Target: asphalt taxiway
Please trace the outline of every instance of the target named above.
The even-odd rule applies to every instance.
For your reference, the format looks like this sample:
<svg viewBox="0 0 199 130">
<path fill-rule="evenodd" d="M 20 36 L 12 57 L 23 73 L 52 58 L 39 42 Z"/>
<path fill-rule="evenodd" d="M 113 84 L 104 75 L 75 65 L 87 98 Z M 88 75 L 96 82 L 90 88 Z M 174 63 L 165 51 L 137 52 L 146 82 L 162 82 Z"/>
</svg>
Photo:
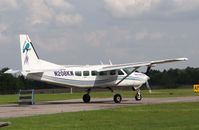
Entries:
<svg viewBox="0 0 199 130">
<path fill-rule="evenodd" d="M 92 99 L 90 103 L 83 103 L 81 99 L 66 100 L 58 101 L 39 102 L 34 105 L 22 105 L 14 104 L 0 105 L 0 118 L 4 118 L 17 117 L 29 116 L 45 114 L 50 114 L 66 112 L 70 112 L 85 111 L 94 110 L 107 109 L 125 106 L 131 106 L 149 104 L 157 104 L 166 103 L 185 102 L 199 102 L 199 96 L 190 96 L 188 97 L 177 97 L 157 98 L 145 98 L 144 97 L 142 101 L 135 101 L 134 99 L 128 98 L 123 99 L 121 103 L 117 104 L 113 102 L 112 98 L 98 98 Z"/>
</svg>

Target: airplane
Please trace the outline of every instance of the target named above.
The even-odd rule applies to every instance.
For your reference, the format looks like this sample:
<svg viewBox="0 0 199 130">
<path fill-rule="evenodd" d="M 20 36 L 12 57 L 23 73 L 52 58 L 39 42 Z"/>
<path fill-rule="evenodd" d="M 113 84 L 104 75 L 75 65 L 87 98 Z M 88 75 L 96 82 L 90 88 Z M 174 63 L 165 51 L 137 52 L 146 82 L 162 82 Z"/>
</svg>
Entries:
<svg viewBox="0 0 199 130">
<path fill-rule="evenodd" d="M 189 58 L 178 58 L 159 60 L 143 62 L 132 63 L 118 64 L 112 64 L 110 61 L 110 64 L 90 65 L 60 65 L 53 63 L 40 59 L 28 35 L 26 34 L 20 34 L 20 46 L 21 60 L 22 70 L 15 71 L 10 69 L 4 73 L 14 74 L 19 73 L 28 79 L 40 81 L 49 83 L 59 85 L 66 87 L 73 87 L 86 88 L 87 92 L 82 98 L 84 103 L 89 103 L 91 99 L 90 94 L 91 89 L 96 88 L 106 88 L 110 89 L 113 94 L 113 101 L 116 103 L 120 103 L 122 100 L 122 96 L 118 93 L 114 93 L 114 89 L 120 86 L 125 87 L 132 87 L 133 90 L 136 91 L 135 98 L 136 102 L 142 100 L 141 89 L 140 89 L 145 83 L 147 87 L 151 92 L 150 86 L 148 85 L 148 81 L 150 78 L 146 75 L 154 65 L 160 64 L 181 61 L 185 61 Z M 146 73 L 142 73 L 137 71 L 140 67 L 144 67 L 148 67 Z"/>
</svg>

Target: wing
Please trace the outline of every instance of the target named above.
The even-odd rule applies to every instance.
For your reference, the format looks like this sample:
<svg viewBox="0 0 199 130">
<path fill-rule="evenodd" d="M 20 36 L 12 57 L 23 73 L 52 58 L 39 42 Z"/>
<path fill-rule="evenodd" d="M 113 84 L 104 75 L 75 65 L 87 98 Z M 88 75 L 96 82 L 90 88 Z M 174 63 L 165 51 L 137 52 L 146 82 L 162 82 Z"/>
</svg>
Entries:
<svg viewBox="0 0 199 130">
<path fill-rule="evenodd" d="M 144 66 L 152 66 L 158 64 L 168 63 L 172 62 L 185 61 L 189 59 L 187 58 L 176 58 L 172 59 L 168 59 L 162 60 L 151 61 L 145 62 L 131 63 L 123 64 L 109 65 L 105 66 L 98 70 L 99 72 L 104 71 L 116 70 L 120 69 L 129 68 L 138 68 Z"/>
</svg>

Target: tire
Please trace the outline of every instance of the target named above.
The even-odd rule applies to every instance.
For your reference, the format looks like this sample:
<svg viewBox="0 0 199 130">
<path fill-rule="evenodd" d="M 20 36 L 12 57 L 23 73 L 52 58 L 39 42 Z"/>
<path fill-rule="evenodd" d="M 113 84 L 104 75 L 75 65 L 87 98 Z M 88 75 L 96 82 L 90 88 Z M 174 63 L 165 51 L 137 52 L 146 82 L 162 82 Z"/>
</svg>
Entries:
<svg viewBox="0 0 199 130">
<path fill-rule="evenodd" d="M 85 103 L 89 103 L 90 101 L 90 95 L 88 94 L 84 94 L 82 99 L 83 99 L 84 104 Z"/>
<path fill-rule="evenodd" d="M 141 101 L 142 99 L 142 95 L 137 93 L 136 92 L 135 99 L 137 101 Z"/>
<path fill-rule="evenodd" d="M 116 103 L 120 103 L 122 100 L 122 98 L 120 94 L 115 94 L 113 99 L 114 99 L 115 104 Z"/>
</svg>

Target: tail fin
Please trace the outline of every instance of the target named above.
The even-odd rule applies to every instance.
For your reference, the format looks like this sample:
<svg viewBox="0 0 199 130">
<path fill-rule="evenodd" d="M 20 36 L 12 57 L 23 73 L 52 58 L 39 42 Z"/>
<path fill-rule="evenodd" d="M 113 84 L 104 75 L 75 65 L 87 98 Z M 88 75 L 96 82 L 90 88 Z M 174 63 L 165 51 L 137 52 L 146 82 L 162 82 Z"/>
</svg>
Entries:
<svg viewBox="0 0 199 130">
<path fill-rule="evenodd" d="M 39 57 L 38 57 L 37 53 L 36 53 L 34 48 L 28 35 L 20 35 L 20 42 L 21 54 L 22 70 L 30 70 L 32 67 L 32 69 L 34 68 L 38 68 L 37 65 L 39 61 Z"/>
<path fill-rule="evenodd" d="M 24 34 L 21 34 L 20 37 L 20 46 L 21 58 L 22 70 L 27 71 L 39 70 L 54 69 L 60 68 L 60 66 L 43 60 L 40 60 L 31 41 L 28 35 Z"/>
</svg>

